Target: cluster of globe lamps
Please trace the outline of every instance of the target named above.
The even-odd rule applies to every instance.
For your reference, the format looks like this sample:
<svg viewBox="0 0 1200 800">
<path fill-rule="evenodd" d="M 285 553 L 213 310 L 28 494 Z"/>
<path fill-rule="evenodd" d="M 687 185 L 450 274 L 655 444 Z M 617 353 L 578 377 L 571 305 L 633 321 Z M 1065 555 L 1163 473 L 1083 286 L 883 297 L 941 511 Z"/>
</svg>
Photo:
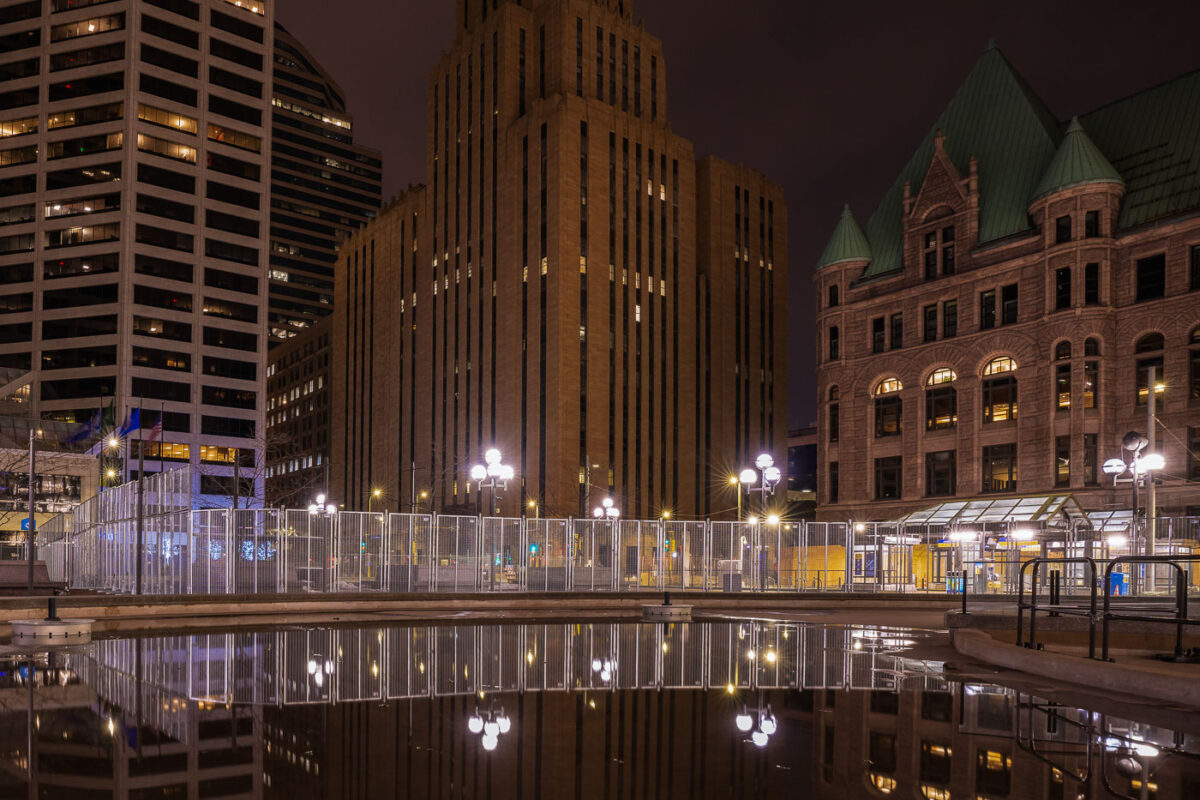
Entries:
<svg viewBox="0 0 1200 800">
<path fill-rule="evenodd" d="M 471 734 L 482 735 L 481 743 L 485 751 L 494 751 L 498 744 L 499 736 L 508 733 L 511 728 L 511 720 L 501 707 L 498 716 L 494 707 L 490 708 L 485 716 L 481 715 L 477 706 L 474 714 L 468 718 L 468 729 Z"/>
</svg>

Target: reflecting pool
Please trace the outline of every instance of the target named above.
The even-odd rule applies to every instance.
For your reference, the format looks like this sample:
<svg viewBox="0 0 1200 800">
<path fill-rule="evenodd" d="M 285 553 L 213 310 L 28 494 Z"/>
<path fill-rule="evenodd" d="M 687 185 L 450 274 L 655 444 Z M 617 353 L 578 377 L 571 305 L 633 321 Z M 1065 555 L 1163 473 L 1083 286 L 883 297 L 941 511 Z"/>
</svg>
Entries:
<svg viewBox="0 0 1200 800">
<path fill-rule="evenodd" d="M 1200 798 L 1200 719 L 1177 710 L 1147 709 L 1144 716 L 1104 701 L 1075 703 L 970 679 L 922 657 L 929 632 L 748 620 L 666 625 L 635 623 L 314 627 L 101 640 L 66 650 L 15 655 L 0 665 L 0 797 L 70 798 L 466 798 L 903 798 L 990 800 L 1009 798 Z"/>
</svg>

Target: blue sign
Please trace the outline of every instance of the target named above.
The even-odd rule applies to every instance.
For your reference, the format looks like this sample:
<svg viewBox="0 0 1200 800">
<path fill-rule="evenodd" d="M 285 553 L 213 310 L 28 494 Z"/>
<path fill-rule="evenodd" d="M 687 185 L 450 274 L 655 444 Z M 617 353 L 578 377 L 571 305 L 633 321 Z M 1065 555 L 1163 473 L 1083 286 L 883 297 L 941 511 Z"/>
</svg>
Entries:
<svg viewBox="0 0 1200 800">
<path fill-rule="evenodd" d="M 21 531 L 30 531 L 31 528 L 36 529 L 36 524 L 31 524 L 31 518 L 24 518 L 21 522 Z"/>
</svg>

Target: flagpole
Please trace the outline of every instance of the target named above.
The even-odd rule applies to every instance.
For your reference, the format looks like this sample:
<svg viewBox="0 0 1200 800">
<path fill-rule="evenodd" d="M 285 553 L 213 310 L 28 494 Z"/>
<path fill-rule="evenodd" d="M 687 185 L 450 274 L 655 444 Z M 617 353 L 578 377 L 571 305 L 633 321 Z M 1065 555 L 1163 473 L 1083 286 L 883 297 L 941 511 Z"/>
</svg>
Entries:
<svg viewBox="0 0 1200 800">
<path fill-rule="evenodd" d="M 104 491 L 103 450 L 103 444 L 98 448 L 97 457 L 98 494 Z M 101 392 L 98 410 L 98 423 L 96 433 L 102 435 L 103 425 L 103 404 L 104 394 Z"/>
<path fill-rule="evenodd" d="M 138 481 L 138 493 L 136 522 L 137 526 L 137 542 L 138 554 L 136 570 L 136 594 L 142 595 L 144 549 L 144 442 L 143 429 L 140 423 L 141 398 L 139 398 L 138 417 L 137 421 L 139 448 L 138 470 L 139 474 Z"/>
<path fill-rule="evenodd" d="M 35 510 L 36 459 L 35 450 L 35 435 L 36 423 L 31 421 L 31 427 L 29 433 L 29 455 L 28 500 L 28 506 L 27 563 L 27 591 L 29 595 L 33 595 L 35 553 L 35 539 L 36 533 Z M 54 616 L 52 612 L 50 616 Z"/>
</svg>

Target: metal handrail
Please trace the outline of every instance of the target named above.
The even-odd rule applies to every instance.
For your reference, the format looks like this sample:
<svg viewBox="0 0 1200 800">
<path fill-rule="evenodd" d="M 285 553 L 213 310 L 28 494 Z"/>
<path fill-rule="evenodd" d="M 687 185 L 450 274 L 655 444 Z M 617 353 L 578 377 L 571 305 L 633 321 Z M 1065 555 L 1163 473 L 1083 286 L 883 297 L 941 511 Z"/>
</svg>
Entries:
<svg viewBox="0 0 1200 800">
<path fill-rule="evenodd" d="M 1193 563 L 1200 561 L 1200 557 L 1183 557 L 1175 555 L 1151 556 L 1130 556 L 1113 557 L 1105 569 L 1104 586 L 1110 585 L 1112 570 L 1119 564 L 1165 564 L 1171 566 L 1176 572 L 1175 610 L 1173 619 L 1160 616 L 1115 613 L 1111 611 L 1111 593 L 1106 591 L 1103 608 L 1102 620 L 1102 660 L 1111 661 L 1109 654 L 1109 638 L 1110 620 L 1120 620 L 1172 624 L 1176 625 L 1175 657 L 1183 656 L 1183 626 L 1188 625 L 1200 625 L 1200 619 L 1188 619 L 1188 571 L 1183 569 L 1179 562 Z"/>
<path fill-rule="evenodd" d="M 1064 607 L 1058 604 L 1050 606 L 1058 613 L 1085 615 L 1089 617 L 1089 658 L 1095 658 L 1095 625 L 1097 606 L 1097 570 L 1094 558 L 1081 556 L 1065 558 L 1034 558 L 1022 565 L 1019 575 L 1018 592 L 1017 645 L 1032 648 L 1036 647 L 1036 615 L 1038 608 L 1038 600 L 1037 584 L 1040 565 L 1044 563 L 1053 563 L 1057 564 L 1076 563 L 1086 564 L 1090 571 L 1090 611 L 1083 612 L 1073 607 Z M 1024 584 L 1026 570 L 1032 566 L 1031 596 L 1029 606 L 1024 603 Z M 1025 608 L 1030 609 L 1029 640 L 1027 644 L 1023 642 L 1023 616 Z"/>
<path fill-rule="evenodd" d="M 1064 776 L 1069 775 L 1081 783 L 1086 785 L 1090 779 L 1093 761 L 1093 746 L 1095 738 L 1092 727 L 1067 718 L 1057 711 L 1054 704 L 1048 703 L 1044 705 L 1036 704 L 1031 694 L 1028 702 L 1022 702 L 1018 692 L 1017 729 L 1015 740 L 1018 747 L 1049 766 L 1062 772 Z M 1061 765 L 1056 764 L 1047 757 L 1047 751 L 1037 750 L 1037 739 L 1034 733 L 1034 709 L 1040 711 L 1048 717 L 1053 717 L 1070 727 L 1082 732 L 1084 736 L 1083 753 L 1067 750 L 1052 751 L 1052 755 L 1058 755 L 1078 757 L 1082 756 L 1085 760 L 1086 769 L 1083 775 L 1079 775 Z M 1021 710 L 1027 711 L 1028 727 L 1028 745 L 1022 741 L 1022 723 Z"/>
</svg>

